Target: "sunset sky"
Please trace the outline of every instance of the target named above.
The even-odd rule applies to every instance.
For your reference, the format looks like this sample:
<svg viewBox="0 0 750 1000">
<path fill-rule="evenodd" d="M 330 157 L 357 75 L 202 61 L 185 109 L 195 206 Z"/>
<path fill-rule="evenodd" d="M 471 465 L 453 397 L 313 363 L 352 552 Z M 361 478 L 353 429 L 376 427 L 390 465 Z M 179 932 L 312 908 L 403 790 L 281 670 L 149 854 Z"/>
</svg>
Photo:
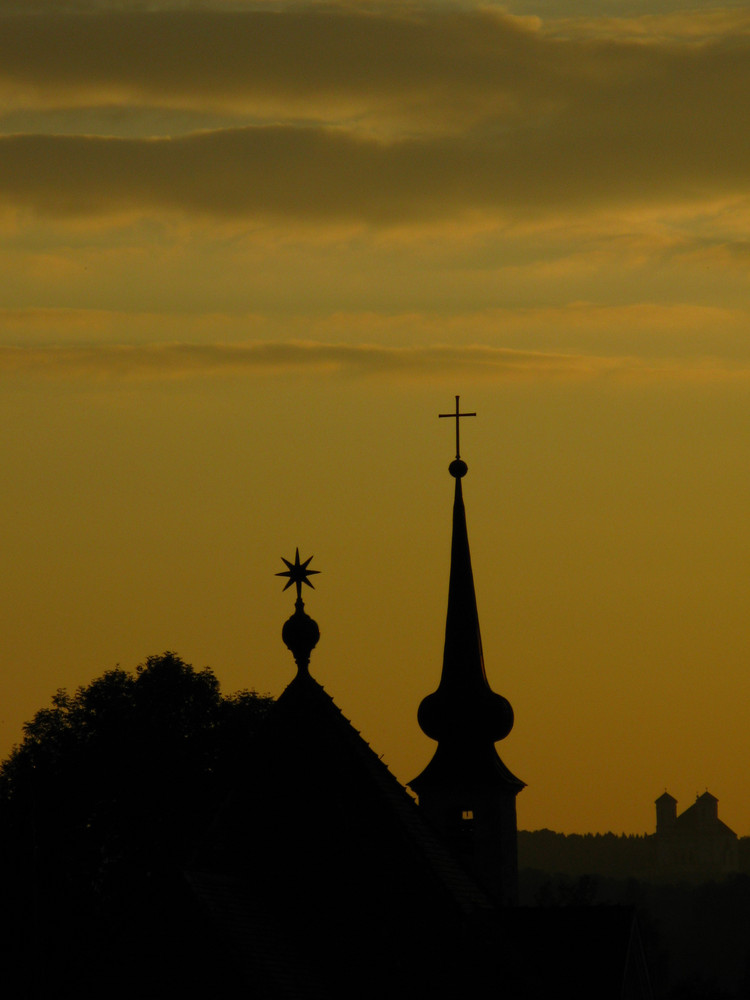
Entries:
<svg viewBox="0 0 750 1000">
<path fill-rule="evenodd" d="M 527 787 L 517 800 L 520 828 L 641 833 L 654 830 L 654 800 L 667 788 L 685 809 L 706 787 L 720 799 L 720 817 L 742 836 L 750 831 L 750 5 L 704 2 L 692 10 L 675 0 L 376 3 L 0 1 L 0 459 L 3 468 L 0 615 L 0 755 L 21 739 L 22 725 L 61 687 L 76 688 L 117 664 L 128 669 L 166 648 L 215 671 L 225 692 L 247 687 L 278 695 L 295 671 L 279 633 L 294 601 L 275 575 L 297 547 L 320 573 L 304 597 L 322 632 L 310 669 L 402 782 L 421 772 L 435 747 L 416 727 L 416 706 L 439 681 L 448 579 L 454 445 L 452 423 L 436 416 L 453 408 L 455 393 L 478 416 L 462 425 L 465 499 L 488 678 L 515 708 L 516 728 L 497 749 Z"/>
</svg>

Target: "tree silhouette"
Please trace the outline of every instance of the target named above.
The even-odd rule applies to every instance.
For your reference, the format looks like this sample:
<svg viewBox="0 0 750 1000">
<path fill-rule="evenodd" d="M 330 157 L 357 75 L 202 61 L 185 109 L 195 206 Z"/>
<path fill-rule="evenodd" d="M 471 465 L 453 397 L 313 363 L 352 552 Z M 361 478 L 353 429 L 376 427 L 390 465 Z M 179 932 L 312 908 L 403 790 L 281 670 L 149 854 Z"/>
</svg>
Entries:
<svg viewBox="0 0 750 1000">
<path fill-rule="evenodd" d="M 197 671 L 171 651 L 149 658 L 132 673 L 114 668 L 72 694 L 62 689 L 24 728 L 24 738 L 0 768 L 0 828 L 5 884 L 21 908 L 54 909 L 57 901 L 87 909 L 139 882 L 185 865 L 249 750 L 251 740 L 271 704 L 271 698 L 246 691 L 223 697 L 214 673 L 208 668 Z"/>
</svg>

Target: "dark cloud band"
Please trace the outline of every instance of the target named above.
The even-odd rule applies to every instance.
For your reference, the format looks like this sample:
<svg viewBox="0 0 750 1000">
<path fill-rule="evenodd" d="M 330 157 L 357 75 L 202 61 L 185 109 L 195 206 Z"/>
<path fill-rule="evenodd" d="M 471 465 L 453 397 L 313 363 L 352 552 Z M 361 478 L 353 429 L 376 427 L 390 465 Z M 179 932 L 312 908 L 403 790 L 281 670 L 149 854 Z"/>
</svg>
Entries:
<svg viewBox="0 0 750 1000">
<path fill-rule="evenodd" d="M 348 103 L 377 114 L 397 103 L 402 114 L 410 108 L 433 125 L 460 108 L 464 118 L 491 113 L 505 121 L 535 113 L 556 115 L 571 103 L 578 113 L 608 106 L 613 114 L 648 113 L 666 102 L 676 112 L 675 94 L 701 108 L 729 95 L 745 107 L 750 39 L 741 26 L 708 44 L 661 39 L 640 42 L 614 32 L 610 38 L 556 38 L 532 29 L 529 23 L 486 9 L 458 9 L 451 6 L 370 8 L 315 5 L 243 10 L 102 11 L 77 14 L 0 15 L 0 87 L 41 105 L 145 102 L 203 107 L 238 103 L 248 112 L 285 101 L 321 113 L 321 102 Z"/>
<path fill-rule="evenodd" d="M 656 199 L 688 200 L 744 192 L 747 183 L 748 135 L 735 135 L 721 117 L 708 135 L 697 138 L 679 122 L 672 122 L 669 141 L 644 125 L 637 135 L 603 124 L 596 141 L 578 131 L 492 135 L 413 138 L 386 143 L 338 130 L 284 125 L 216 131 L 171 139 L 121 139 L 73 136 L 20 135 L 0 137 L 0 202 L 58 216 L 91 216 L 128 211 L 174 211 L 228 217 L 288 217 L 318 220 L 352 220 L 381 224 L 448 218 L 466 211 L 510 211 L 516 209 L 579 207 L 646 202 Z"/>
</svg>

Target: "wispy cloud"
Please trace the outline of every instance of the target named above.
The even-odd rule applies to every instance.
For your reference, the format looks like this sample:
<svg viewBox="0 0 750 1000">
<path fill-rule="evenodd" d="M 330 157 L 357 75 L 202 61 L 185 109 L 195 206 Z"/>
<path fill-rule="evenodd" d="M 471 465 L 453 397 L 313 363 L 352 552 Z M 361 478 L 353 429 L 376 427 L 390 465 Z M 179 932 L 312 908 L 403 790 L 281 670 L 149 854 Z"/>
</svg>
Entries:
<svg viewBox="0 0 750 1000">
<path fill-rule="evenodd" d="M 615 39 L 619 42 L 633 41 L 665 44 L 689 42 L 698 44 L 747 33 L 750 29 L 750 12 L 744 3 L 703 3 L 700 8 L 679 5 L 673 10 L 665 9 L 667 5 L 654 3 L 650 12 L 645 5 L 636 13 L 631 5 L 623 4 L 623 9 L 618 15 L 610 3 L 605 10 L 601 2 L 580 5 L 584 8 L 576 12 L 576 4 L 566 5 L 565 16 L 558 16 L 558 11 L 551 7 L 539 27 L 546 35 L 564 38 Z"/>
<path fill-rule="evenodd" d="M 617 379 L 627 381 L 666 377 L 694 381 L 710 381 L 750 377 L 750 365 L 729 365 L 712 359 L 667 359 L 647 361 L 633 357 L 611 357 L 473 346 L 398 347 L 292 342 L 219 345 L 166 344 L 57 347 L 0 347 L 0 377 L 19 376 L 64 379 L 153 380 L 197 378 L 224 376 L 261 376 L 270 374 L 354 377 L 381 377 L 415 379 L 456 378 L 496 381 Z"/>
</svg>

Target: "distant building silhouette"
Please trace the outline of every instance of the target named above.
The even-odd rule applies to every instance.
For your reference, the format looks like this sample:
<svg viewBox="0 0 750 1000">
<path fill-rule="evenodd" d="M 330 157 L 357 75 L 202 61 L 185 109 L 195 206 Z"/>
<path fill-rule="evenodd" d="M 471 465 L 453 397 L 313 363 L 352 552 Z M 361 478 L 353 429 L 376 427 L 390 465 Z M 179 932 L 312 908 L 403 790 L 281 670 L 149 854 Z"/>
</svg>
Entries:
<svg viewBox="0 0 750 1000">
<path fill-rule="evenodd" d="M 676 799 L 665 791 L 656 801 L 656 832 L 654 836 L 655 848 L 656 872 L 659 877 L 673 879 L 697 880 L 724 875 L 739 870 L 738 836 L 718 818 L 718 800 L 707 791 L 696 797 L 696 801 L 678 816 Z"/>
</svg>

